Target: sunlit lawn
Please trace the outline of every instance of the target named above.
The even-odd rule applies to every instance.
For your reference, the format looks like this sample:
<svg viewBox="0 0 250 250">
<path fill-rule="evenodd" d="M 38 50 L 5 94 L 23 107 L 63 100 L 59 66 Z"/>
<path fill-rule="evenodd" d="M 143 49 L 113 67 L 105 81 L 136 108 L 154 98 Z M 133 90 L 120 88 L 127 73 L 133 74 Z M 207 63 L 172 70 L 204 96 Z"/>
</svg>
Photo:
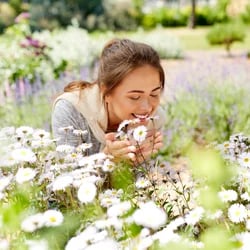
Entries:
<svg viewBox="0 0 250 250">
<path fill-rule="evenodd" d="M 191 29 L 186 27 L 183 27 L 179 28 L 169 28 L 165 29 L 165 30 L 178 37 L 180 40 L 185 50 L 201 50 L 216 49 L 220 49 L 223 47 L 219 46 L 211 46 L 208 42 L 206 38 L 206 35 L 209 29 L 209 27 L 198 27 L 194 29 Z M 246 37 L 243 43 L 242 43 L 236 42 L 238 43 L 233 44 L 232 49 L 243 49 L 250 50 L 250 26 L 246 26 Z"/>
</svg>

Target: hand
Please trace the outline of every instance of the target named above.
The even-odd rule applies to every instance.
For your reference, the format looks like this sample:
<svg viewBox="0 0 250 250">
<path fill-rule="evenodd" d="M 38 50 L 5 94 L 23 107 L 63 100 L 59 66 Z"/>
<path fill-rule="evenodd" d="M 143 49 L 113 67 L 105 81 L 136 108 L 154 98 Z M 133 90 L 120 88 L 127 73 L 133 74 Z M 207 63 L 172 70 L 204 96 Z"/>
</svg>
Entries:
<svg viewBox="0 0 250 250">
<path fill-rule="evenodd" d="M 151 130 L 149 131 L 148 131 L 146 139 L 140 144 L 137 146 L 136 155 L 136 161 L 137 163 L 141 163 L 150 158 L 152 155 L 153 154 L 157 153 L 163 146 L 163 137 L 161 132 L 159 131 Z"/>
<path fill-rule="evenodd" d="M 106 141 L 106 145 L 104 149 L 104 153 L 108 154 L 113 156 L 115 160 L 128 159 L 134 161 L 135 159 L 136 147 L 133 145 L 132 145 L 131 141 L 127 140 L 128 139 L 122 140 L 116 139 L 115 135 L 117 134 L 115 133 L 108 133 L 105 135 Z"/>
</svg>

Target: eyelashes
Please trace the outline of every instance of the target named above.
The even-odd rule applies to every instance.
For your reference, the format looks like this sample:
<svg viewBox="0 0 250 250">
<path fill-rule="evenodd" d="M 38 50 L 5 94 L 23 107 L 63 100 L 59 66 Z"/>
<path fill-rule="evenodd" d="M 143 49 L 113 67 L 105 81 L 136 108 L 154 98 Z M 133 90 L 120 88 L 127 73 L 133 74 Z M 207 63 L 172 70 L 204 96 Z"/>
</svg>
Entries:
<svg viewBox="0 0 250 250">
<path fill-rule="evenodd" d="M 135 97 L 130 97 L 128 98 L 135 101 L 140 99 L 141 97 L 142 96 L 139 96 Z M 153 94 L 149 96 L 153 98 L 158 98 L 159 96 L 159 94 L 153 95 Z"/>
</svg>

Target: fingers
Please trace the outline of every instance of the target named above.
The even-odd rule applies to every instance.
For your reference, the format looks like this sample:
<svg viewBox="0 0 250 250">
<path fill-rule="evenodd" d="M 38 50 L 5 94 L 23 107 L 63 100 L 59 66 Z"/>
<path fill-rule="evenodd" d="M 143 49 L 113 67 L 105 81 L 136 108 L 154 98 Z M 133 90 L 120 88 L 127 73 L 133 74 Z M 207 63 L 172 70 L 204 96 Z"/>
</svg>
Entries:
<svg viewBox="0 0 250 250">
<path fill-rule="evenodd" d="M 148 159 L 151 155 L 157 153 L 163 146 L 163 137 L 161 132 L 159 131 L 153 130 L 149 130 L 146 139 L 139 145 L 135 145 L 134 142 L 127 140 L 119 140 L 115 137 L 116 133 L 109 133 L 105 135 L 106 141 L 105 153 L 112 155 L 114 158 L 123 159 L 129 159 L 133 161 L 138 162 L 138 157 L 142 160 Z"/>
<path fill-rule="evenodd" d="M 130 141 L 126 140 L 121 140 L 123 141 L 117 140 L 115 139 L 115 135 L 112 135 L 115 133 L 110 133 L 105 136 L 106 138 L 106 143 L 105 152 L 115 157 L 115 158 L 130 159 L 134 159 L 136 150 L 136 147 L 132 145 L 131 145 Z"/>
</svg>

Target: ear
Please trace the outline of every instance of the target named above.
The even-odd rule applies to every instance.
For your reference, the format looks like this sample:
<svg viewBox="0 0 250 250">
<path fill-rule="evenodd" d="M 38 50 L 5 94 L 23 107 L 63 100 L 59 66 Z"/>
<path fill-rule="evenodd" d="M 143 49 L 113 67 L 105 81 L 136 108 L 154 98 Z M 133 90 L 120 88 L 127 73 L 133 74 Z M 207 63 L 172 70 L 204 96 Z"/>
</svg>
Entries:
<svg viewBox="0 0 250 250">
<path fill-rule="evenodd" d="M 100 85 L 100 89 L 102 96 L 103 96 L 106 91 L 107 87 L 106 89 L 106 86 L 103 84 Z M 105 95 L 104 98 L 104 102 L 108 103 L 109 101 L 109 95 Z"/>
</svg>

